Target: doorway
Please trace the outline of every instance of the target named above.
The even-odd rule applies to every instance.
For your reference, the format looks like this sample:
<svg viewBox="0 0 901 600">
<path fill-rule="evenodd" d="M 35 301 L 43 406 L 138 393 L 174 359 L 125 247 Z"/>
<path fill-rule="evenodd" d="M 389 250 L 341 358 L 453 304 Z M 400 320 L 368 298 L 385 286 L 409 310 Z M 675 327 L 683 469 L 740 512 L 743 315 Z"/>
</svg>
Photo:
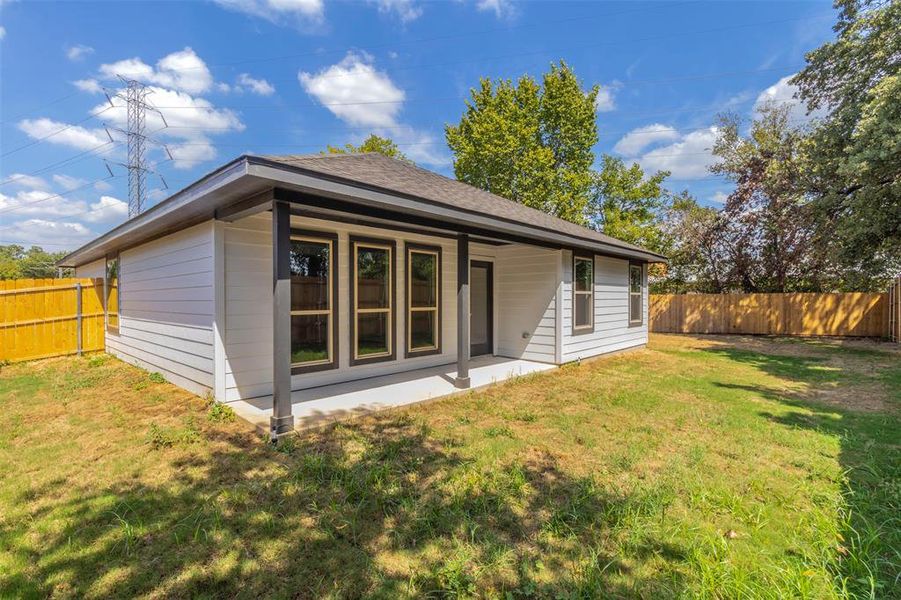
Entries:
<svg viewBox="0 0 901 600">
<path fill-rule="evenodd" d="M 470 267 L 470 353 L 472 357 L 493 353 L 493 263 L 481 261 L 472 261 Z"/>
</svg>

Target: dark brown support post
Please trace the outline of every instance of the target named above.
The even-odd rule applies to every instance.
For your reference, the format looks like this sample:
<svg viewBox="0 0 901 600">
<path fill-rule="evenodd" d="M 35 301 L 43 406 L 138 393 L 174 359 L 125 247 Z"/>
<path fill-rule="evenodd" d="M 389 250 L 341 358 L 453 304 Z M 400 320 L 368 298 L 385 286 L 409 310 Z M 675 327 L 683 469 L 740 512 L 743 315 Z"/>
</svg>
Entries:
<svg viewBox="0 0 901 600">
<path fill-rule="evenodd" d="M 288 203 L 272 201 L 272 230 L 273 304 L 273 413 L 270 419 L 271 440 L 275 441 L 281 436 L 293 431 L 294 422 L 291 400 L 291 333 L 290 310 L 291 297 L 290 280 L 290 212 Z"/>
<path fill-rule="evenodd" d="M 457 238 L 457 285 L 458 289 L 457 294 L 457 376 L 455 382 L 456 388 L 470 388 L 469 370 L 470 348 L 470 290 L 469 277 L 470 271 L 469 266 L 469 236 L 461 233 Z"/>
</svg>

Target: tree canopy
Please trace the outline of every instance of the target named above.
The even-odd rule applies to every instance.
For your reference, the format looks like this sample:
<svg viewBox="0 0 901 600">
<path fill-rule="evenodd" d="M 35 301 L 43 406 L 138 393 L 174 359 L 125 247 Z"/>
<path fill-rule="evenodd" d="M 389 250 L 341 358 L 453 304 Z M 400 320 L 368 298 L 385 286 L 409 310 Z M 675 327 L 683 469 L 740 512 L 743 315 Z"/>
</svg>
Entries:
<svg viewBox="0 0 901 600">
<path fill-rule="evenodd" d="M 657 252 L 665 253 L 670 245 L 663 228 L 666 209 L 670 201 L 669 194 L 663 185 L 670 172 L 661 171 L 646 178 L 641 166 L 635 163 L 627 167 L 621 159 L 608 155 L 603 155 L 602 168 L 594 177 L 593 191 L 587 213 L 587 219 L 589 226 L 625 242 L 636 244 Z"/>
<path fill-rule="evenodd" d="M 13 245 L 0 245 L 0 279 L 39 278 L 55 278 L 58 272 L 55 263 L 66 255 L 65 251 L 49 253 L 38 246 L 33 246 L 27 250 L 21 245 L 11 244 Z"/>
<path fill-rule="evenodd" d="M 373 152 L 382 154 L 386 156 L 408 162 L 412 162 L 407 156 L 402 153 L 395 142 L 389 138 L 379 136 L 375 134 L 370 134 L 360 145 L 356 146 L 349 143 L 342 148 L 329 145 L 324 153 L 331 154 L 349 154 Z"/>
<path fill-rule="evenodd" d="M 901 2 L 880 0 L 836 0 L 839 16 L 835 27 L 836 39 L 807 54 L 807 66 L 791 80 L 799 89 L 799 96 L 811 110 L 824 109 L 829 112 L 806 141 L 805 185 L 811 196 L 818 218 L 836 241 L 834 248 L 848 273 L 863 282 L 895 273 L 901 268 L 901 100 Z"/>
<path fill-rule="evenodd" d="M 532 76 L 524 75 L 518 81 L 481 79 L 478 89 L 473 89 L 464 114 L 458 124 L 446 126 L 446 140 L 454 155 L 454 171 L 457 179 L 556 216 L 578 223 L 584 223 L 593 183 L 592 165 L 595 158 L 592 148 L 598 139 L 595 104 L 599 86 L 585 90 L 571 68 L 562 61 L 544 74 L 540 84 Z"/>
</svg>

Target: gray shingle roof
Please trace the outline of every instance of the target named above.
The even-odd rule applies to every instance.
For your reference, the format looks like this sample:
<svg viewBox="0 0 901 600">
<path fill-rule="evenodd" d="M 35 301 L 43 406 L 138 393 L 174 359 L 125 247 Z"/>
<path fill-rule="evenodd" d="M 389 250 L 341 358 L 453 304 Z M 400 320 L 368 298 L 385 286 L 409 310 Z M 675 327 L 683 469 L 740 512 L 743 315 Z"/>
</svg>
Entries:
<svg viewBox="0 0 901 600">
<path fill-rule="evenodd" d="M 349 183 L 356 183 L 418 198 L 460 209 L 483 214 L 621 248 L 640 251 L 659 256 L 658 254 L 553 216 L 502 197 L 400 160 L 393 159 L 377 153 L 361 153 L 359 154 L 269 155 L 261 157 L 267 160 L 344 180 Z"/>
</svg>

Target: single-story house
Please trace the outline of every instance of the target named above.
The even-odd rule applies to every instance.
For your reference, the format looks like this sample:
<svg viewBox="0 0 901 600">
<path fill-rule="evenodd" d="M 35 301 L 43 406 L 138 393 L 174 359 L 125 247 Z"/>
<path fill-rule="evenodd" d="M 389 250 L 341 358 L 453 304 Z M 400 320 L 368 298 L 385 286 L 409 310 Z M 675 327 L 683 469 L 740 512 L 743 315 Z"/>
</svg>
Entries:
<svg viewBox="0 0 901 600">
<path fill-rule="evenodd" d="M 104 278 L 106 293 L 106 350 L 115 356 L 161 374 L 183 389 L 224 402 L 278 436 L 316 417 L 418 400 L 594 356 L 642 346 L 647 343 L 647 265 L 665 257 L 413 165 L 377 154 L 241 156 L 66 256 L 59 266 L 74 267 L 78 277 Z"/>
</svg>

